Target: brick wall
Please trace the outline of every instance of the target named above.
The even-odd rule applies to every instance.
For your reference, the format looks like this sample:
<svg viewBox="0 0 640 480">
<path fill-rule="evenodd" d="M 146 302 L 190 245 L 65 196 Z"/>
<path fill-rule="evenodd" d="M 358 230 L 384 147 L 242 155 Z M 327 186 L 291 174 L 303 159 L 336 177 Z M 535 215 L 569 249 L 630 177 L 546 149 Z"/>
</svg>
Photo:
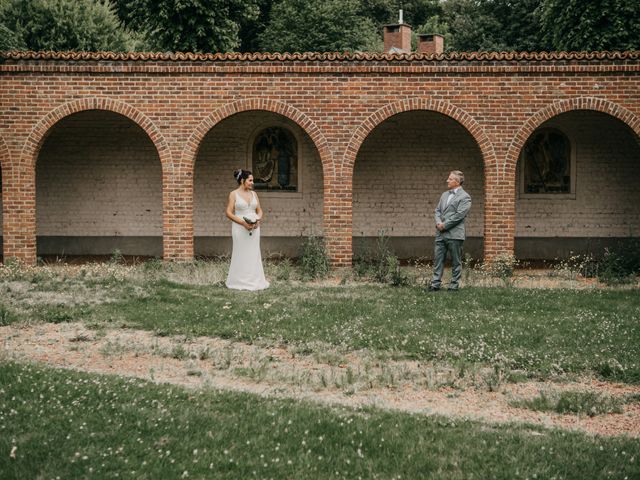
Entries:
<svg viewBox="0 0 640 480">
<path fill-rule="evenodd" d="M 283 116 L 269 112 L 250 111 L 236 114 L 216 125 L 206 136 L 201 145 L 196 159 L 194 173 L 194 231 L 196 236 L 229 236 L 231 225 L 225 214 L 229 192 L 238 187 L 232 173 L 237 168 L 251 169 L 250 160 L 251 139 L 260 129 L 271 126 L 282 126 L 292 131 L 299 141 L 299 167 L 301 171 L 301 184 L 298 192 L 271 192 L 257 191 L 264 213 L 264 222 L 261 229 L 261 236 L 295 236 L 308 235 L 312 230 L 317 234 L 322 234 L 323 190 L 322 165 L 317 150 L 307 134 L 295 123 Z"/>
<path fill-rule="evenodd" d="M 130 120 L 120 115 L 103 111 L 86 111 L 66 117 L 56 124 L 42 146 L 36 165 L 36 188 L 37 234 L 41 236 L 162 236 L 162 174 L 160 161 L 154 146 L 143 130 Z"/>
<path fill-rule="evenodd" d="M 434 125 L 440 114 L 452 119 L 424 150 L 433 156 L 446 144 L 462 153 L 478 148 L 474 157 L 460 167 L 471 172 L 469 186 L 476 201 L 470 223 L 473 232 L 482 230 L 485 257 L 515 250 L 516 224 L 516 165 L 520 150 L 531 133 L 545 122 L 565 113 L 580 110 L 599 112 L 627 124 L 636 140 L 640 132 L 640 53 L 557 54 L 455 54 L 432 56 L 414 54 L 407 56 L 357 54 L 251 55 L 146 55 L 5 53 L 0 55 L 0 127 L 3 192 L 3 253 L 33 263 L 36 253 L 36 160 L 49 130 L 71 114 L 89 110 L 105 110 L 127 117 L 144 131 L 156 151 L 162 168 L 162 225 L 164 258 L 179 260 L 192 258 L 194 233 L 194 164 L 200 170 L 196 154 L 216 148 L 207 146 L 209 133 L 219 122 L 224 132 L 226 120 L 244 112 L 267 111 L 287 118 L 308 135 L 308 149 L 318 153 L 313 165 L 322 167 L 322 203 L 309 199 L 316 209 L 309 219 L 317 224 L 317 211 L 322 208 L 322 229 L 335 265 L 347 265 L 351 260 L 353 234 L 363 231 L 360 208 L 375 201 L 352 180 L 366 162 L 367 154 L 358 155 L 361 148 L 370 149 L 373 166 L 377 152 L 367 143 L 388 142 L 375 139 L 395 126 L 385 121 L 396 115 L 416 111 L 435 112 L 424 119 Z M 197 228 L 207 235 L 219 221 L 207 225 L 208 208 L 196 205 Z M 436 180 L 428 180 L 429 199 L 443 188 Z M 408 169 L 422 152 L 414 151 L 399 170 Z M 226 166 L 220 187 L 226 193 L 231 187 Z M 393 212 L 385 211 L 378 222 L 392 224 Z M 280 203 L 273 203 L 276 216 L 287 210 Z M 609 144 L 598 143 L 597 151 L 609 151 Z M 434 167 L 428 178 L 443 177 Z M 196 190 L 200 189 L 199 172 L 195 172 Z M 428 139 L 429 132 L 412 134 Z M 392 205 L 401 205 L 405 200 L 395 199 Z M 442 163 L 444 174 L 451 167 Z M 211 203 L 211 214 L 219 209 Z M 482 173 L 483 184 L 475 183 Z M 598 209 L 595 198 L 589 200 Z"/>
<path fill-rule="evenodd" d="M 355 162 L 353 189 L 353 236 L 376 236 L 381 229 L 389 236 L 434 236 L 434 210 L 442 192 L 446 189 L 446 178 L 451 170 L 458 169 L 465 173 L 465 189 L 472 195 L 473 207 L 466 222 L 467 236 L 482 236 L 483 228 L 484 203 L 483 199 L 484 185 L 483 165 L 481 153 L 473 138 L 460 124 L 442 114 L 430 112 L 405 112 L 389 118 L 372 132 L 362 145 Z"/>
<path fill-rule="evenodd" d="M 516 205 L 516 236 L 521 237 L 611 237 L 640 236 L 640 192 L 634 180 L 640 175 L 640 147 L 634 133 L 622 122 L 602 113 L 582 111 L 561 114 L 541 125 L 558 128 L 568 136 L 575 151 L 576 170 L 575 194 L 551 198 L 524 198 L 520 192 Z"/>
</svg>

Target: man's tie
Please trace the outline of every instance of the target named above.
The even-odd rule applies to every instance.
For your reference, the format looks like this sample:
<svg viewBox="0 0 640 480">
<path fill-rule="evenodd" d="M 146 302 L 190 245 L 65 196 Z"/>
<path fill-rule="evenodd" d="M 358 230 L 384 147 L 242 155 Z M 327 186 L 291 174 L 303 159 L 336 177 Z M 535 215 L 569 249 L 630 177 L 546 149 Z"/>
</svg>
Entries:
<svg viewBox="0 0 640 480">
<path fill-rule="evenodd" d="M 450 202 L 455 194 L 454 190 L 449 190 L 449 194 L 447 198 L 446 205 L 448 206 Z"/>
</svg>

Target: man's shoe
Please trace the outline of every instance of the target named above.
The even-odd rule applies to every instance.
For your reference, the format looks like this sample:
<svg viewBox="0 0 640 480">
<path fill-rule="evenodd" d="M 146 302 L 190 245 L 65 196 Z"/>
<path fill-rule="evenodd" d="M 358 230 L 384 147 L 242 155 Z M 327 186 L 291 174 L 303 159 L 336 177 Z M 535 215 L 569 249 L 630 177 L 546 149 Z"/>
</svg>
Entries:
<svg viewBox="0 0 640 480">
<path fill-rule="evenodd" d="M 440 290 L 440 287 L 436 287 L 432 285 L 430 285 L 427 287 L 427 291 L 432 292 L 436 292 Z"/>
<path fill-rule="evenodd" d="M 458 287 L 454 288 L 448 287 L 447 290 L 449 292 L 458 292 L 459 290 L 459 288 Z"/>
</svg>

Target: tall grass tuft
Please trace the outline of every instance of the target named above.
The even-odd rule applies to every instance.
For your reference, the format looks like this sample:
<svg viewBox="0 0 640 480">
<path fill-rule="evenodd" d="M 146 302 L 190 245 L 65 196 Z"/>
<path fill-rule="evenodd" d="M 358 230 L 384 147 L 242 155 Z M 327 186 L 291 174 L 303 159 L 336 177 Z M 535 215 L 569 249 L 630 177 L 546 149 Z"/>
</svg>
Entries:
<svg viewBox="0 0 640 480">
<path fill-rule="evenodd" d="M 323 238 L 312 234 L 302 244 L 300 256 L 300 261 L 301 273 L 304 279 L 316 279 L 325 277 L 330 272 L 330 263 L 328 255 L 327 255 Z"/>
<path fill-rule="evenodd" d="M 515 400 L 510 402 L 510 405 L 521 408 L 526 408 L 537 411 L 551 411 L 562 414 L 572 414 L 587 415 L 591 417 L 598 415 L 614 413 L 622 413 L 622 406 L 625 400 L 607 395 L 591 392 L 580 391 L 546 392 L 542 391 L 539 395 L 531 399 L 523 400 Z"/>
</svg>

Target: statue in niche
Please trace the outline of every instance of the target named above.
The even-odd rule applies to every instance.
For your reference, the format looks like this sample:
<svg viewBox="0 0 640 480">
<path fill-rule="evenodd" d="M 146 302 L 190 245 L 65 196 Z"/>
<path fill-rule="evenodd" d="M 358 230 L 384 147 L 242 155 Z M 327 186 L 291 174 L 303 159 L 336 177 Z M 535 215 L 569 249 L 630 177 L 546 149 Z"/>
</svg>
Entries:
<svg viewBox="0 0 640 480">
<path fill-rule="evenodd" d="M 278 190 L 297 191 L 297 183 L 298 160 L 297 151 L 297 141 L 290 131 L 281 127 L 270 127 L 261 131 L 256 137 L 254 141 L 252 155 L 252 169 L 255 179 L 254 185 L 256 189 L 265 190 Z"/>
<path fill-rule="evenodd" d="M 560 131 L 553 129 L 544 129 L 535 133 L 527 142 L 523 150 L 525 193 L 570 193 L 570 161 L 571 147 L 568 138 Z"/>
</svg>

